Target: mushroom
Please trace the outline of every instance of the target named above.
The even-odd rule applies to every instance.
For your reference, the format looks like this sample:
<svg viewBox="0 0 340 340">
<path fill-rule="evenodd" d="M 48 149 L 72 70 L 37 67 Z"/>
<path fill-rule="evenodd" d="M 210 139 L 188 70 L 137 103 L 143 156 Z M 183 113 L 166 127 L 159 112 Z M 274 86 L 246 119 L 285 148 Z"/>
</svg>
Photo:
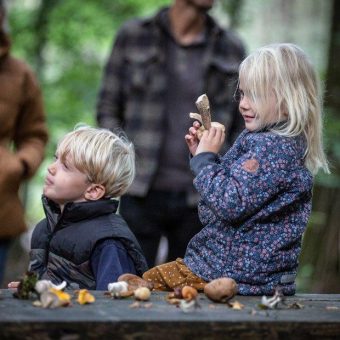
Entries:
<svg viewBox="0 0 340 340">
<path fill-rule="evenodd" d="M 122 282 L 117 282 L 109 283 L 108 286 L 108 290 L 113 297 L 121 297 L 125 294 L 124 293 L 128 292 L 128 283 L 124 281 L 120 281 Z"/>
<path fill-rule="evenodd" d="M 195 309 L 200 308 L 200 306 L 197 301 L 198 300 L 194 299 L 189 301 L 185 300 L 180 300 L 179 307 L 184 313 L 189 313 L 195 311 Z"/>
<path fill-rule="evenodd" d="M 149 289 L 150 288 L 144 287 L 139 287 L 134 291 L 134 295 L 136 299 L 136 300 L 145 301 L 149 300 L 151 293 Z"/>
<path fill-rule="evenodd" d="M 41 294 L 46 291 L 47 291 L 51 288 L 54 288 L 58 290 L 62 290 L 67 286 L 67 282 L 65 281 L 64 281 L 58 285 L 54 284 L 52 281 L 48 280 L 38 280 L 35 285 L 35 290 L 40 294 Z"/>
<path fill-rule="evenodd" d="M 208 98 L 206 94 L 202 94 L 202 95 L 198 97 L 195 103 L 199 113 L 191 113 L 189 114 L 190 118 L 196 119 L 197 120 L 201 123 L 201 127 L 197 130 L 197 139 L 201 139 L 204 130 L 209 130 L 211 126 L 215 127 L 216 128 L 222 129 L 223 132 L 225 132 L 225 127 L 223 124 L 216 122 L 212 122 L 211 120 L 211 116 L 210 103 Z"/>
<path fill-rule="evenodd" d="M 95 301 L 95 297 L 86 289 L 81 289 L 75 293 L 79 294 L 78 295 L 77 300 L 78 303 L 82 305 L 87 304 L 93 303 Z"/>
<path fill-rule="evenodd" d="M 182 296 L 186 301 L 190 301 L 196 299 L 196 298 L 198 294 L 197 290 L 193 287 L 189 286 L 184 286 L 181 291 Z"/>
<path fill-rule="evenodd" d="M 70 305 L 71 301 L 71 297 L 69 294 L 57 289 L 53 288 L 49 288 L 48 290 L 43 291 L 40 295 L 40 302 L 40 306 L 44 308 L 55 308 L 63 306 L 67 306 Z M 39 304 L 35 304 L 35 305 L 39 305 Z"/>
<path fill-rule="evenodd" d="M 200 114 L 191 112 L 190 115 L 189 113 L 190 118 L 194 119 L 200 122 L 201 123 L 201 127 L 197 130 L 197 138 L 200 140 L 203 134 L 203 130 L 204 132 L 206 129 L 203 124 L 202 122 L 202 118 Z M 211 122 L 210 125 L 216 128 L 222 129 L 223 132 L 225 132 L 225 126 L 222 124 L 218 122 Z"/>
<path fill-rule="evenodd" d="M 136 275 L 127 273 L 119 276 L 117 281 L 119 282 L 124 281 L 128 283 L 128 290 L 134 291 L 135 290 L 140 287 L 146 287 L 150 290 L 154 289 L 153 288 L 153 284 L 152 283 L 147 281 Z"/>
<path fill-rule="evenodd" d="M 226 302 L 230 299 L 235 295 L 237 294 L 237 285 L 234 279 L 223 277 L 213 280 L 206 285 L 205 284 L 204 291 L 205 295 L 210 299 L 215 302 Z"/>
</svg>

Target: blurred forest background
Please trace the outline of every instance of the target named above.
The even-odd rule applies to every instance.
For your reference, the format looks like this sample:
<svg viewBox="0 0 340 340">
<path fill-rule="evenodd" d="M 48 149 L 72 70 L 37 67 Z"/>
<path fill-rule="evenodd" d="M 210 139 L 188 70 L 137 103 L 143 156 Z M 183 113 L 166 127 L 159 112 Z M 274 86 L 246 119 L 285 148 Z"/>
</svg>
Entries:
<svg viewBox="0 0 340 340">
<path fill-rule="evenodd" d="M 12 40 L 12 54 L 27 61 L 35 71 L 42 85 L 50 135 L 50 140 L 45 161 L 36 177 L 23 188 L 22 195 L 26 207 L 28 224 L 32 228 L 43 216 L 40 199 L 43 181 L 47 166 L 51 162 L 57 142 L 62 135 L 71 130 L 79 122 L 95 125 L 95 106 L 104 64 L 109 54 L 116 31 L 125 20 L 132 17 L 149 15 L 162 6 L 169 4 L 169 0 L 7 0 L 6 5 L 9 17 L 9 24 Z M 321 174 L 317 176 L 314 191 L 313 212 L 304 239 L 297 283 L 298 292 L 311 292 L 340 293 L 340 208 L 339 204 L 340 137 L 340 1 L 330 0 L 218 0 L 211 13 L 223 26 L 232 28 L 241 36 L 249 52 L 262 45 L 274 42 L 291 42 L 300 45 L 310 56 L 322 79 L 325 93 L 325 109 L 326 145 L 333 173 L 329 176 Z M 15 280 L 26 271 L 28 260 L 27 253 L 29 233 L 13 244 L 7 268 L 5 282 Z"/>
</svg>

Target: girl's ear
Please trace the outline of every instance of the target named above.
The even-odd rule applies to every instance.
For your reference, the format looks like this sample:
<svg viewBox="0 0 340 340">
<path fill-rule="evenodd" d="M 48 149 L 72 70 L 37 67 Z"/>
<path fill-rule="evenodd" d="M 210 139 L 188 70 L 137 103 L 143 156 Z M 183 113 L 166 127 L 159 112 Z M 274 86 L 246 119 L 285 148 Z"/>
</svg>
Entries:
<svg viewBox="0 0 340 340">
<path fill-rule="evenodd" d="M 92 184 L 86 189 L 85 194 L 85 199 L 88 200 L 98 200 L 105 196 L 105 191 L 106 191 L 104 186 L 100 184 Z"/>
</svg>

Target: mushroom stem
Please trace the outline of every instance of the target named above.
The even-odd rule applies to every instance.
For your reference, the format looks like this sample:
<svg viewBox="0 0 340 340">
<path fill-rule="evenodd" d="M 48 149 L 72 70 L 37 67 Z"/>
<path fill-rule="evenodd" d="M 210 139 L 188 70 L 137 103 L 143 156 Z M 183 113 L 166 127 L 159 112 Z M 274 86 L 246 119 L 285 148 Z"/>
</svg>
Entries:
<svg viewBox="0 0 340 340">
<path fill-rule="evenodd" d="M 206 94 L 202 94 L 204 95 L 199 96 L 196 102 L 195 103 L 200 114 L 202 118 L 202 123 L 205 129 L 209 130 L 211 126 L 211 120 L 210 105 L 209 100 Z"/>
</svg>

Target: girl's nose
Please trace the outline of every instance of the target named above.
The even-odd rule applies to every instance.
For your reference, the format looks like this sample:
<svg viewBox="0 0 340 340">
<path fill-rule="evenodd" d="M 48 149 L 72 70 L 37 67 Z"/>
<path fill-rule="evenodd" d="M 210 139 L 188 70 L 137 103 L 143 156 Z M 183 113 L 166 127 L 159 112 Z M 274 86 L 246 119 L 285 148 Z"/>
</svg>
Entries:
<svg viewBox="0 0 340 340">
<path fill-rule="evenodd" d="M 246 96 L 242 96 L 239 103 L 239 108 L 245 110 L 249 109 L 250 108 L 249 103 L 249 101 Z"/>
</svg>

